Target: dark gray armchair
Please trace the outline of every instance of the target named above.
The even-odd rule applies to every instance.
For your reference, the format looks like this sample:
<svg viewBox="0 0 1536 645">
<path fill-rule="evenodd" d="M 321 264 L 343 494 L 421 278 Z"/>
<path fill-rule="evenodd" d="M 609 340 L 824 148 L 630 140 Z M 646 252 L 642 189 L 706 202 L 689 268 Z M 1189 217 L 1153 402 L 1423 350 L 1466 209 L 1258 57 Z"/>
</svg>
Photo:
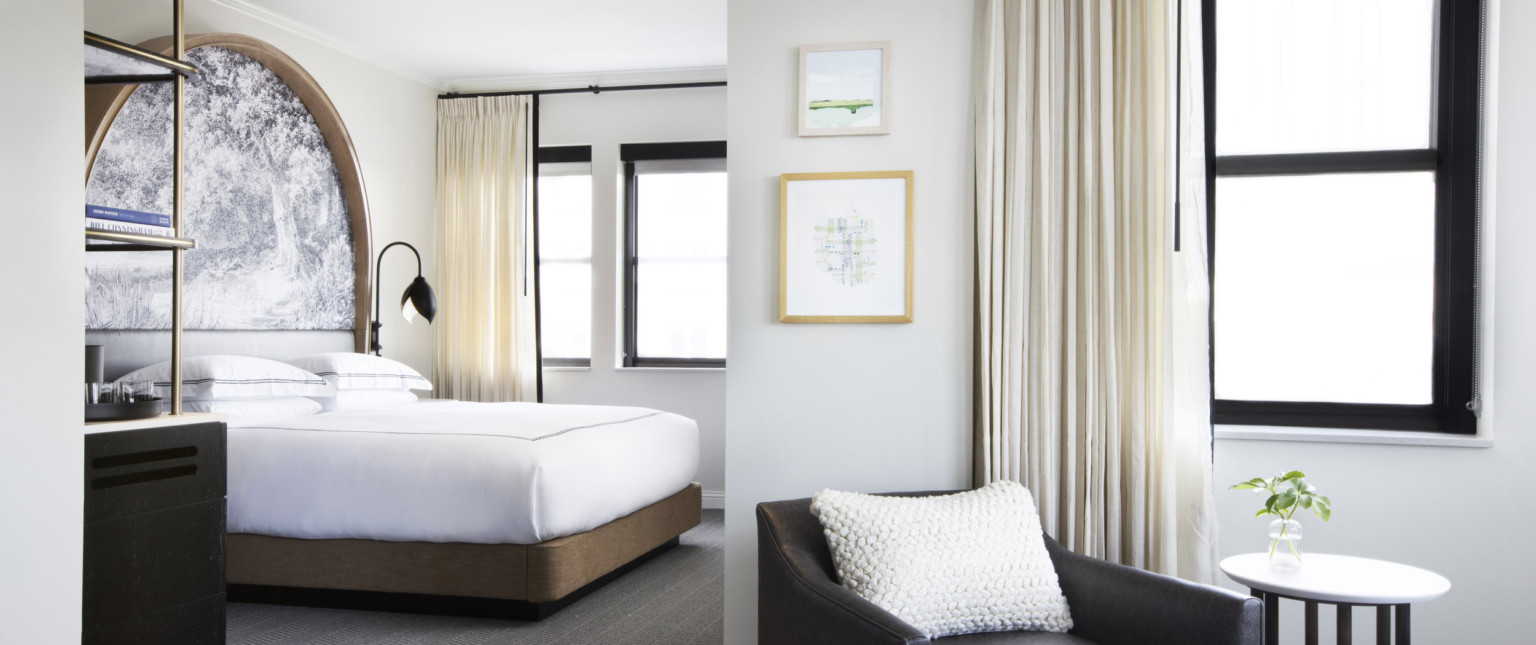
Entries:
<svg viewBox="0 0 1536 645">
<path fill-rule="evenodd" d="M 1046 535 L 1046 542 L 1075 623 L 1070 633 L 1008 632 L 965 635 L 937 639 L 945 644 L 964 645 L 1024 644 L 1029 645 L 1260 645 L 1264 612 L 1257 599 L 1071 553 Z M 809 498 L 759 504 L 757 508 L 759 572 L 759 645 L 810 645 L 919 644 L 932 642 L 917 629 L 838 584 L 832 559 L 819 522 L 809 509 Z"/>
</svg>

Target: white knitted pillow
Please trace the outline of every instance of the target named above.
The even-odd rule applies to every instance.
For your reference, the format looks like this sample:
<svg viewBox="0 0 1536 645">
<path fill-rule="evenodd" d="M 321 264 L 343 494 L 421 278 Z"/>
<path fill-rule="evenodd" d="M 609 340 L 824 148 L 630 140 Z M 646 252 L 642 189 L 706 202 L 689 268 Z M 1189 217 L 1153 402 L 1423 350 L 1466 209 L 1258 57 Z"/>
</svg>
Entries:
<svg viewBox="0 0 1536 645">
<path fill-rule="evenodd" d="M 811 507 L 823 526 L 837 572 L 844 586 L 924 632 L 930 638 L 969 633 L 1024 630 L 1065 632 L 1072 628 L 1070 612 L 1042 536 L 1041 526 L 1029 491 L 1015 482 L 1003 481 L 972 491 L 943 496 L 904 498 L 825 490 L 814 495 Z"/>
</svg>

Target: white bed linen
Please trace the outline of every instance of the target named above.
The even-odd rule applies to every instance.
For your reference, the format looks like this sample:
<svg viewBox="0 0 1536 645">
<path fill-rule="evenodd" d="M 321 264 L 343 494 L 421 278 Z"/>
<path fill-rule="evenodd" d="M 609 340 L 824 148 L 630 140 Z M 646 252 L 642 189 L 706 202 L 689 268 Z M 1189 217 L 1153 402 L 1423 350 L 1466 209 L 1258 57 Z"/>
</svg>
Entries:
<svg viewBox="0 0 1536 645">
<path fill-rule="evenodd" d="M 698 466 L 698 433 L 695 421 L 672 413 L 630 407 L 424 401 L 387 409 L 328 412 L 294 420 L 228 430 L 228 531 L 310 539 L 347 538 L 405 541 L 531 544 L 589 530 L 677 493 L 694 479 Z"/>
</svg>

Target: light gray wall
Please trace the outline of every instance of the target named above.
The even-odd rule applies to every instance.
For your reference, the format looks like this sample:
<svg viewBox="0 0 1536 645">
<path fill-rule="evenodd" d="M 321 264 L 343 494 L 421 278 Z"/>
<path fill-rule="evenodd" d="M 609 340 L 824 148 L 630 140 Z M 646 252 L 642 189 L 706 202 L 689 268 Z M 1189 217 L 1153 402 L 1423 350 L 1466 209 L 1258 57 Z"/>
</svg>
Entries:
<svg viewBox="0 0 1536 645">
<path fill-rule="evenodd" d="M 259 38 L 282 50 L 313 76 L 337 108 L 349 132 L 359 160 L 370 210 L 375 253 L 394 240 L 408 241 L 422 253 L 424 274 L 429 282 L 435 282 L 435 157 L 436 89 L 365 62 L 293 32 L 226 7 L 202 0 L 191 0 L 186 7 L 187 33 L 232 32 Z M 431 374 L 434 342 L 432 329 L 422 321 L 409 326 L 388 301 L 397 300 L 415 276 L 416 263 L 407 249 L 394 249 L 385 261 L 379 283 L 385 305 L 382 310 L 384 355 L 405 362 L 424 374 Z M 131 43 L 170 33 L 170 3 L 166 0 L 86 0 L 85 29 Z"/>
<path fill-rule="evenodd" d="M 1414 635 L 1418 643 L 1528 644 L 1536 630 L 1536 613 L 1531 612 L 1531 580 L 1536 577 L 1536 551 L 1529 543 L 1536 530 L 1536 504 L 1532 500 L 1531 472 L 1536 471 L 1536 327 L 1536 256 L 1529 249 L 1536 241 L 1536 185 L 1529 180 L 1536 171 L 1536 86 L 1531 81 L 1536 55 L 1536 3 L 1490 1 L 1489 61 L 1497 64 L 1487 75 L 1494 87 L 1487 105 L 1497 127 L 1488 133 L 1490 187 L 1486 243 L 1488 278 L 1484 333 L 1491 370 L 1485 374 L 1486 408 L 1479 429 L 1495 443 L 1487 449 L 1217 440 L 1215 471 L 1223 556 L 1259 550 L 1265 523 L 1251 517 L 1257 507 L 1252 496 L 1220 490 L 1235 481 L 1298 468 L 1335 501 L 1332 522 L 1303 517 L 1305 550 L 1377 557 L 1421 566 L 1447 576 L 1454 586 L 1444 598 L 1413 607 Z M 1282 609 L 1284 642 L 1301 643 L 1300 607 L 1291 603 Z M 1370 642 L 1374 615 L 1356 615 L 1356 642 Z M 1333 612 L 1321 611 L 1324 631 L 1333 630 Z"/>
<path fill-rule="evenodd" d="M 0 334 L 6 339 L 0 354 L 7 369 L 0 371 L 0 403 L 7 411 L 0 428 L 0 553 L 8 554 L 0 560 L 0 643 L 60 643 L 77 640 L 81 625 L 80 610 L 83 487 L 82 395 L 83 369 L 83 239 L 81 223 L 83 201 L 81 165 L 83 106 L 81 23 L 82 6 L 78 0 L 13 3 L 0 21 L 0 60 L 5 61 L 0 77 L 0 142 L 0 213 L 4 213 L 6 248 L 0 255 L 0 274 L 5 276 L 10 315 L 0 318 Z"/>
<path fill-rule="evenodd" d="M 892 491 L 967 487 L 970 475 L 973 276 L 971 67 L 974 2 L 733 0 L 729 4 L 729 117 L 731 228 L 730 378 L 727 384 L 727 643 L 754 643 L 756 630 L 755 505 L 763 501 L 803 497 L 827 487 L 861 491 Z M 781 172 L 915 170 L 915 313 L 911 324 L 778 324 L 778 183 Z M 894 66 L 891 135 L 806 138 L 796 136 L 797 50 L 801 44 L 892 40 Z"/>
<path fill-rule="evenodd" d="M 621 166 L 617 158 L 620 143 L 720 140 L 726 137 L 726 92 L 724 88 L 687 89 L 553 95 L 541 97 L 541 146 L 586 144 L 593 147 L 593 219 L 592 366 L 589 370 L 545 369 L 545 401 L 552 403 L 629 405 L 663 409 L 696 419 L 701 433 L 699 481 L 703 487 L 706 507 L 719 508 L 725 492 L 725 402 L 726 374 L 725 370 L 619 369 L 622 346 L 621 263 L 620 259 L 623 215 Z"/>
</svg>

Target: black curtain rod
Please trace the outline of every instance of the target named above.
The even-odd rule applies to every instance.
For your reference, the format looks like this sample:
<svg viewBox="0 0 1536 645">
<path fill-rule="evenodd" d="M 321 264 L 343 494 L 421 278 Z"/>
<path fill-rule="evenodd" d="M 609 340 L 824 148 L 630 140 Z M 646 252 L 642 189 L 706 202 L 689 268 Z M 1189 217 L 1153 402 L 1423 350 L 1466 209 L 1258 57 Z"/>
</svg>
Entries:
<svg viewBox="0 0 1536 645">
<path fill-rule="evenodd" d="M 621 91 L 675 89 L 711 87 L 722 87 L 728 85 L 724 80 L 713 82 L 703 82 L 614 86 L 605 87 L 596 85 L 590 85 L 584 88 L 569 88 L 559 89 L 472 93 L 467 94 L 457 93 L 448 93 L 439 95 L 438 99 L 454 99 L 503 96 L 526 95 L 538 96 L 552 94 L 591 93 L 595 94 L 606 91 Z"/>
</svg>

